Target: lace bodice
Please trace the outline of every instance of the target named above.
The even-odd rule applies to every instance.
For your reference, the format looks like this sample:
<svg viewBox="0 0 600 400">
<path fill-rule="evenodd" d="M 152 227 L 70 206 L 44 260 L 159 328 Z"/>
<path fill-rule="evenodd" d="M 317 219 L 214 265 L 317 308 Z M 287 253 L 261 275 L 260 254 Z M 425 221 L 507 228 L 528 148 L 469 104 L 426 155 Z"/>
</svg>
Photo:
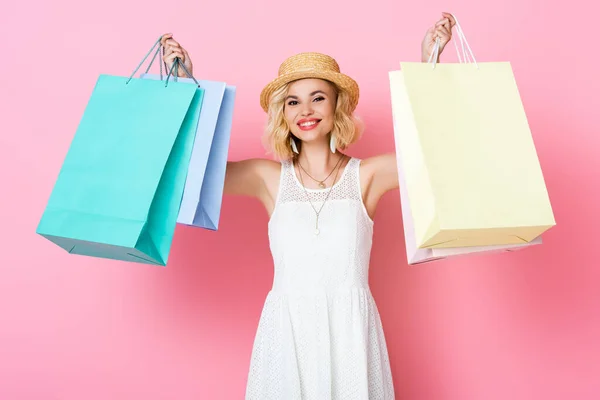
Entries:
<svg viewBox="0 0 600 400">
<path fill-rule="evenodd" d="M 368 277 L 368 267 L 372 242 L 373 223 L 367 213 L 362 200 L 359 172 L 360 160 L 352 157 L 342 171 L 340 179 L 335 183 L 328 196 L 330 188 L 320 189 L 305 189 L 299 180 L 290 161 L 282 162 L 280 183 L 276 204 L 269 223 L 269 232 L 270 244 L 275 266 L 274 290 L 332 289 L 352 286 L 367 287 Z M 319 212 L 318 235 L 317 231 L 315 209 Z"/>
</svg>

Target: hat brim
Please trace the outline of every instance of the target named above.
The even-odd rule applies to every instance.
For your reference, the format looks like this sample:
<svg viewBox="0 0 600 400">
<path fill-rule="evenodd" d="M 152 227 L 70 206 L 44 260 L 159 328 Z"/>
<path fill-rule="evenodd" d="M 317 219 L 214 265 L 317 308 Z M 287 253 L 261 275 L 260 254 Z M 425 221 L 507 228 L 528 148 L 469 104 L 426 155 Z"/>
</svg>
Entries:
<svg viewBox="0 0 600 400">
<path fill-rule="evenodd" d="M 260 99 L 261 107 L 267 113 L 271 96 L 274 91 L 286 84 L 297 80 L 310 78 L 322 79 L 331 82 L 337 86 L 339 90 L 345 91 L 349 96 L 352 112 L 357 107 L 359 96 L 359 87 L 355 80 L 342 73 L 330 71 L 306 70 L 302 71 L 298 71 L 284 75 L 278 77 L 265 86 L 261 93 Z"/>
</svg>

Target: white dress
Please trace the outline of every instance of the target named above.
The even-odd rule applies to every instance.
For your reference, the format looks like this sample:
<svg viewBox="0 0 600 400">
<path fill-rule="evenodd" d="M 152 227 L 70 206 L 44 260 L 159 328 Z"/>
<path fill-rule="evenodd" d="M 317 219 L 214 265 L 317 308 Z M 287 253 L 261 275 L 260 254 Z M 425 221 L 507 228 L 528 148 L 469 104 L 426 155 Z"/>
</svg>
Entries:
<svg viewBox="0 0 600 400">
<path fill-rule="evenodd" d="M 307 199 L 307 194 L 295 173 L 292 163 L 286 160 L 282 164 L 279 192 L 268 227 L 271 250 L 274 261 L 274 284 L 265 301 L 254 341 L 246 391 L 246 400 L 385 400 L 394 399 L 394 391 L 385 338 L 379 314 L 368 284 L 369 261 L 372 242 L 373 224 L 363 204 L 359 180 L 360 159 L 352 158 L 340 173 L 341 177 L 334 186 L 319 216 L 319 235 L 315 234 L 316 214 Z M 319 210 L 330 189 L 307 189 L 315 209 Z"/>
</svg>

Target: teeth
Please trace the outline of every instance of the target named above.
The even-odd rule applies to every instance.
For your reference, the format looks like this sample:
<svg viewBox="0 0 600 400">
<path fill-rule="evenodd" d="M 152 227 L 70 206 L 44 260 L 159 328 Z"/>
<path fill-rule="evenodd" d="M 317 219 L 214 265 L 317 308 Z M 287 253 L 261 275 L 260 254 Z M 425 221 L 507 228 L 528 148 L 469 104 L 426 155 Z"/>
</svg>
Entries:
<svg viewBox="0 0 600 400">
<path fill-rule="evenodd" d="M 300 124 L 300 126 L 305 127 L 314 125 L 318 122 L 316 121 L 312 121 L 308 122 L 305 122 Z"/>
</svg>

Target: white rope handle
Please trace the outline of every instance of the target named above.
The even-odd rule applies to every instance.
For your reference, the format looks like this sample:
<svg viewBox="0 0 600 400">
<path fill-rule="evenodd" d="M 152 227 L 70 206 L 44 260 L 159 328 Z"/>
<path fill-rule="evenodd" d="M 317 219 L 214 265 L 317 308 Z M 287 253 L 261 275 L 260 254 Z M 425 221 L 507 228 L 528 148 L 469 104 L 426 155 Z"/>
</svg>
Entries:
<svg viewBox="0 0 600 400">
<path fill-rule="evenodd" d="M 478 68 L 477 63 L 477 62 L 469 45 L 463 30 L 458 20 L 455 15 L 451 15 L 455 19 L 457 31 L 461 40 L 461 44 L 465 61 L 465 62 L 469 62 L 467 60 L 467 55 L 465 51 L 465 45 L 472 61 Z"/>
<path fill-rule="evenodd" d="M 468 63 L 473 62 L 478 69 L 479 67 L 467 40 L 463 30 L 456 16 L 452 14 L 452 16 L 456 23 L 456 28 L 457 34 L 460 44 L 462 51 L 462 59 L 456 40 L 454 43 L 458 58 L 460 63 Z M 436 43 L 434 44 L 434 48 L 429 58 L 428 63 L 433 63 L 432 67 L 435 68 L 439 54 L 440 43 L 440 39 L 436 37 Z"/>
</svg>

